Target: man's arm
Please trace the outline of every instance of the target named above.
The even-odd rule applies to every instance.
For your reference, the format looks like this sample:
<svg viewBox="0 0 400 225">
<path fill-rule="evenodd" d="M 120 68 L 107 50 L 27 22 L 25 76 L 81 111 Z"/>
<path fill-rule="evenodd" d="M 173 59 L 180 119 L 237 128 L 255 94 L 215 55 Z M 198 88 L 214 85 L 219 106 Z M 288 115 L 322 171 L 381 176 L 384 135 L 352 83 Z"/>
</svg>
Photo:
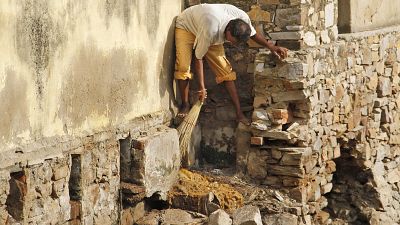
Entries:
<svg viewBox="0 0 400 225">
<path fill-rule="evenodd" d="M 203 64 L 203 60 L 201 59 L 197 59 L 196 57 L 195 62 L 195 70 L 198 81 L 199 87 L 199 92 L 198 90 L 199 95 L 199 99 L 201 102 L 205 102 L 204 101 L 207 96 L 207 94 L 204 83 L 204 75 Z"/>
<path fill-rule="evenodd" d="M 268 48 L 269 49 L 280 59 L 283 59 L 287 57 L 287 51 L 289 50 L 283 47 L 276 46 L 270 41 L 269 41 L 263 37 L 263 36 L 258 33 L 250 38 L 255 41 L 257 43 Z"/>
</svg>

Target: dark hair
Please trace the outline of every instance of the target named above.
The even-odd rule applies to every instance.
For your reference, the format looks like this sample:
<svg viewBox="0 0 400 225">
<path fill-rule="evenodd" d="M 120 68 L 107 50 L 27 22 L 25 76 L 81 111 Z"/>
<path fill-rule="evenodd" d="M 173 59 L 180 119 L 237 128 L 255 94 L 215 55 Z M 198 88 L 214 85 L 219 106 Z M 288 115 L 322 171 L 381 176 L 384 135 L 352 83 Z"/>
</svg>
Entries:
<svg viewBox="0 0 400 225">
<path fill-rule="evenodd" d="M 229 22 L 227 26 L 226 31 L 230 31 L 231 35 L 237 39 L 237 41 L 241 42 L 245 42 L 249 39 L 251 34 L 251 30 L 250 25 L 241 19 L 234 19 Z"/>
</svg>

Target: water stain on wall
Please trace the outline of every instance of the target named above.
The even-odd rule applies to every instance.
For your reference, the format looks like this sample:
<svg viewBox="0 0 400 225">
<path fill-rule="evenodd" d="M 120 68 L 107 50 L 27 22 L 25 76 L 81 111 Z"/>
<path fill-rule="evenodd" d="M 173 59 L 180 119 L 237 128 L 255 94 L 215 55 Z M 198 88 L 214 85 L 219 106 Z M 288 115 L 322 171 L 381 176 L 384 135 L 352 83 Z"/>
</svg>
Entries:
<svg viewBox="0 0 400 225">
<path fill-rule="evenodd" d="M 33 71 L 37 90 L 36 91 L 37 96 L 40 100 L 43 94 L 46 72 L 45 72 L 49 64 L 50 59 L 53 55 L 57 47 L 61 43 L 63 35 L 61 31 L 54 22 L 51 17 L 47 1 L 43 0 L 26 0 L 20 5 L 21 9 L 17 19 L 15 36 L 16 40 L 17 53 L 20 59 L 31 67 Z"/>
<path fill-rule="evenodd" d="M 28 110 L 27 106 L 29 105 L 27 101 L 27 86 L 26 81 L 17 77 L 15 71 L 9 68 L 5 72 L 5 83 L 4 87 L 0 92 L 0 101 L 1 105 L 0 116 L 0 138 L 5 138 L 3 139 L 8 140 L 17 134 L 29 128 Z"/>
<path fill-rule="evenodd" d="M 110 52 L 104 52 L 93 46 L 80 46 L 77 55 L 74 57 L 66 79 L 62 87 L 61 114 L 67 126 L 80 127 L 89 115 L 105 115 L 112 121 L 122 117 L 131 111 L 132 107 L 135 102 L 142 102 L 144 98 L 148 97 L 150 93 L 148 79 L 147 80 L 148 73 L 147 69 L 148 61 L 146 54 L 143 50 L 128 53 L 125 49 L 115 49 Z M 140 97 L 139 93 L 143 93 Z"/>
<path fill-rule="evenodd" d="M 145 1 L 137 0 L 106 0 L 104 4 L 105 14 L 105 20 L 106 26 L 108 29 L 110 21 L 113 16 L 116 16 L 123 20 L 125 28 L 125 30 L 129 30 L 131 24 L 132 14 L 136 16 L 136 21 L 138 21 L 139 25 L 143 25 L 147 28 L 147 32 L 151 39 L 156 37 L 159 25 L 161 9 L 161 5 L 160 1 L 156 0 L 149 0 Z"/>
</svg>

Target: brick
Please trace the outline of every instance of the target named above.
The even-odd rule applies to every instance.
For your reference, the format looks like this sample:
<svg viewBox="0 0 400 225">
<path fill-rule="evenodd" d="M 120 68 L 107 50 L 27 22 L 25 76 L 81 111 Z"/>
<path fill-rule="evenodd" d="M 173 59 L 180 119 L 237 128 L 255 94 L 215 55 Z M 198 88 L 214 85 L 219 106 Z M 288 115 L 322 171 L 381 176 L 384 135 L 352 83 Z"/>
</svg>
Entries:
<svg viewBox="0 0 400 225">
<path fill-rule="evenodd" d="M 260 146 L 264 144 L 264 140 L 263 137 L 251 137 L 251 142 L 250 140 L 251 145 L 258 145 Z"/>
</svg>

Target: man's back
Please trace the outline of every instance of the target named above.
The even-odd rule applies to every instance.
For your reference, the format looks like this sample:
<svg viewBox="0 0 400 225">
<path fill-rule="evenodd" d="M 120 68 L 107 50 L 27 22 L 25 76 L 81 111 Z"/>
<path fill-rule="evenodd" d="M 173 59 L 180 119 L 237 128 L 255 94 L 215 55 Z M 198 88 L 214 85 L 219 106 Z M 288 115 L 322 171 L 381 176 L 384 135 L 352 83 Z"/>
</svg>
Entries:
<svg viewBox="0 0 400 225">
<path fill-rule="evenodd" d="M 242 19 L 251 26 L 252 32 L 252 36 L 256 33 L 255 29 L 251 25 L 251 22 L 247 14 L 243 11 L 232 5 L 226 4 L 199 4 L 191 7 L 183 11 L 178 17 L 176 23 L 176 27 L 193 33 L 196 37 L 195 45 L 199 44 L 202 50 L 195 52 L 200 52 L 204 53 L 210 45 L 214 45 L 223 44 L 225 40 L 224 32 L 229 21 L 236 19 Z M 203 55 L 202 53 L 197 55 Z"/>
</svg>

